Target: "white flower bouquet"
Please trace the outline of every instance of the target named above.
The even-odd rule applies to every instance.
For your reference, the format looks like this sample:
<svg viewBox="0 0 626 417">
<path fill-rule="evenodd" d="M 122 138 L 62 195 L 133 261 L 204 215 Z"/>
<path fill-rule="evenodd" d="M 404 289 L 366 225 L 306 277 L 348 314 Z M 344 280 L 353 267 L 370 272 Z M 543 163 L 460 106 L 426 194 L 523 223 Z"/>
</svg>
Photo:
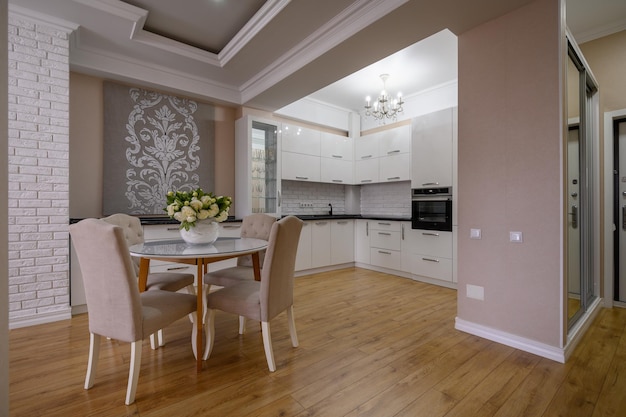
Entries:
<svg viewBox="0 0 626 417">
<path fill-rule="evenodd" d="M 180 228 L 189 231 L 189 227 L 195 227 L 196 221 L 206 219 L 218 222 L 224 222 L 228 217 L 229 209 L 232 203 L 232 198 L 227 196 L 215 196 L 211 193 L 206 193 L 200 188 L 189 192 L 185 191 L 169 191 L 166 196 L 167 207 L 163 210 L 167 211 L 168 216 L 180 222 L 181 224 Z"/>
</svg>

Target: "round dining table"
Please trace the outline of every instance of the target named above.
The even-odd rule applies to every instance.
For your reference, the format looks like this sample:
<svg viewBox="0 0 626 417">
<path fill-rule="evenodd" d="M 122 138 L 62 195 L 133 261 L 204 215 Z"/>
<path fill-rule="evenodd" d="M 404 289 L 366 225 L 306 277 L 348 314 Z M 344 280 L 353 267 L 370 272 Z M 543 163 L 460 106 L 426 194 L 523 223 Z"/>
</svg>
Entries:
<svg viewBox="0 0 626 417">
<path fill-rule="evenodd" d="M 210 263 L 251 254 L 253 264 L 254 276 L 256 280 L 260 280 L 260 273 L 259 252 L 267 248 L 268 242 L 264 240 L 252 238 L 221 237 L 211 244 L 189 244 L 180 239 L 151 240 L 146 242 L 130 246 L 129 250 L 131 255 L 140 258 L 140 264 L 138 280 L 139 291 L 145 291 L 149 269 L 150 259 L 197 265 L 197 273 L 196 293 L 197 297 L 197 317 L 203 318 L 203 304 L 202 278 L 207 271 Z M 197 332 L 194 353 L 196 357 L 198 373 L 202 368 L 202 351 L 202 320 L 198 319 L 194 323 L 197 327 Z"/>
</svg>

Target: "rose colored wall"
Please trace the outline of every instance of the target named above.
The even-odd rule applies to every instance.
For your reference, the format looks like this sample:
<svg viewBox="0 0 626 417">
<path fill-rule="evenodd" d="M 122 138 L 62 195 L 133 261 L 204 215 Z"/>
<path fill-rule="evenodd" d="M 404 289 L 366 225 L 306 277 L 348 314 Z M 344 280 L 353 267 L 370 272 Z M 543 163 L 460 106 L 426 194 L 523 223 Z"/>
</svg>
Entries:
<svg viewBox="0 0 626 417">
<path fill-rule="evenodd" d="M 459 174 L 458 287 L 458 319 L 557 347 L 562 346 L 561 327 L 562 235 L 561 88 L 561 35 L 560 0 L 539 0 L 460 35 L 459 40 Z M 484 302 L 466 297 L 467 284 L 484 287 Z M 509 231 L 523 231 L 523 243 L 509 243 Z M 482 240 L 469 240 L 470 228 L 482 228 Z"/>
<path fill-rule="evenodd" d="M 73 72 L 70 76 L 70 218 L 100 217 L 102 213 L 102 177 L 103 155 L 103 98 L 102 89 L 103 79 Z M 216 122 L 215 126 L 216 140 L 215 146 L 216 154 L 215 190 L 211 190 L 217 194 L 233 196 L 235 188 L 234 149 L 234 125 L 235 109 L 223 106 L 215 105 Z"/>
</svg>

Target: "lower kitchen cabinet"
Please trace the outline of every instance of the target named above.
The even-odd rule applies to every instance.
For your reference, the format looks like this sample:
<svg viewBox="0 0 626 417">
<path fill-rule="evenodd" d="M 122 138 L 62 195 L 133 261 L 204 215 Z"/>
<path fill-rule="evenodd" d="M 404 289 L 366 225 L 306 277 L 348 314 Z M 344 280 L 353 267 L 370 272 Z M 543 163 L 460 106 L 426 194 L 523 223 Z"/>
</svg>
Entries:
<svg viewBox="0 0 626 417">
<path fill-rule="evenodd" d="M 354 247 L 355 243 L 354 238 L 354 220 L 347 219 L 345 220 L 331 220 L 330 224 L 331 226 L 330 231 L 331 265 L 335 265 L 340 264 L 354 262 Z"/>
<path fill-rule="evenodd" d="M 343 220 L 338 219 L 336 220 L 325 220 L 305 221 L 301 232 L 297 254 L 295 270 L 300 271 L 314 268 L 318 268 L 347 263 L 354 262 L 354 220 L 350 219 Z"/>
<path fill-rule="evenodd" d="M 354 225 L 354 261 L 358 263 L 366 264 L 370 264 L 370 248 L 369 225 L 369 220 L 362 220 L 356 219 Z"/>
<path fill-rule="evenodd" d="M 404 229 L 404 238 L 402 242 L 402 270 L 412 274 L 443 281 L 453 282 L 453 243 L 452 232 L 441 231 L 419 230 L 411 229 L 410 221 L 403 223 Z"/>
<path fill-rule="evenodd" d="M 369 222 L 370 244 L 370 264 L 376 266 L 397 270 L 401 270 L 401 222 L 395 221 L 378 221 L 374 220 Z"/>
</svg>

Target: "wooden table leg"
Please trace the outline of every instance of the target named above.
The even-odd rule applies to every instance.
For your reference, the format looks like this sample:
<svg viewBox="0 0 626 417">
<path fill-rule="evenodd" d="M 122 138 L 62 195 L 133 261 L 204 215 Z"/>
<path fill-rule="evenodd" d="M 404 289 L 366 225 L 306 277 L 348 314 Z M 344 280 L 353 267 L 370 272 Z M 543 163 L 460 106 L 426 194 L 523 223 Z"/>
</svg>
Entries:
<svg viewBox="0 0 626 417">
<path fill-rule="evenodd" d="M 257 282 L 261 280 L 260 267 L 260 262 L 259 253 L 258 251 L 251 254 L 253 266 L 254 278 Z"/>
<path fill-rule="evenodd" d="M 147 284 L 147 279 L 149 271 L 150 259 L 142 257 L 140 260 L 138 279 L 138 287 L 140 292 L 145 292 Z"/>
<path fill-rule="evenodd" d="M 197 316 L 195 325 L 197 330 L 196 340 L 197 364 L 197 372 L 201 372 L 202 368 L 203 345 L 202 341 L 203 333 L 203 281 L 204 259 L 197 259 L 197 287 L 196 291 L 197 295 Z"/>
</svg>

